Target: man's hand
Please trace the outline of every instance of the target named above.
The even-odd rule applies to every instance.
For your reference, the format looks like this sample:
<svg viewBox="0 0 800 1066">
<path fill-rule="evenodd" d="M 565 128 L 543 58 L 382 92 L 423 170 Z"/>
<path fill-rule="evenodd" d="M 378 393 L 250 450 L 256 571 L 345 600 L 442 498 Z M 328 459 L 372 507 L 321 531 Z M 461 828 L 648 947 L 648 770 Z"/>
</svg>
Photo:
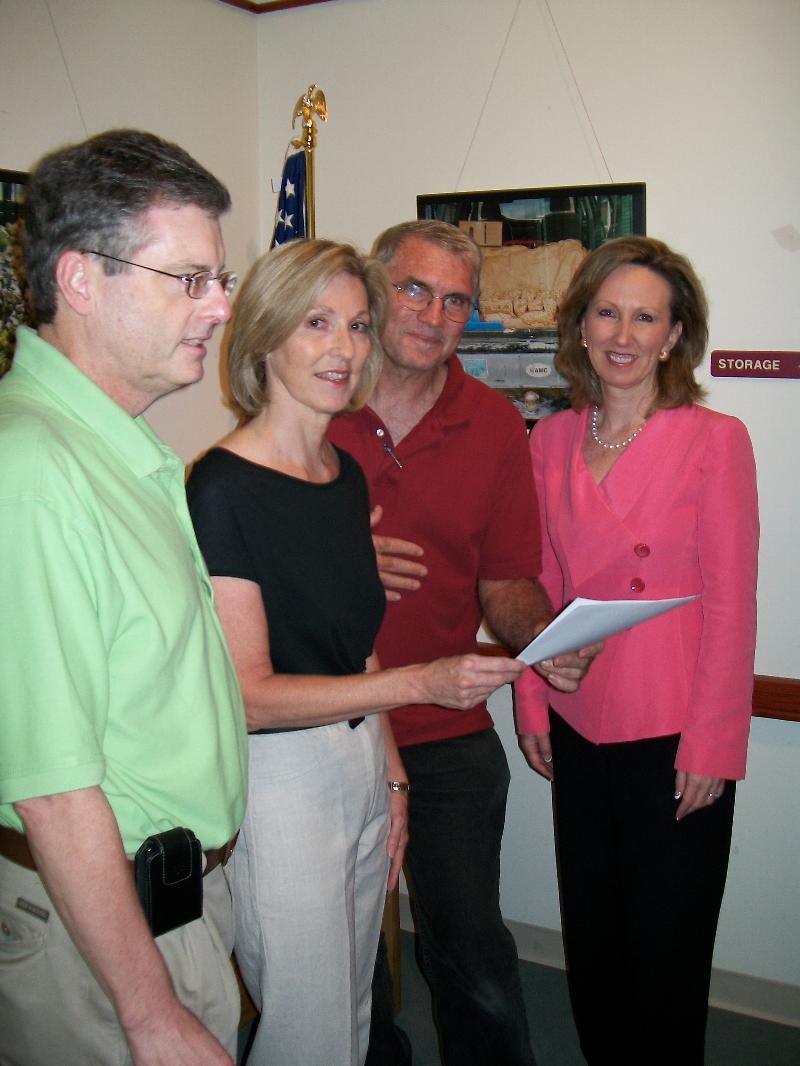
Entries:
<svg viewBox="0 0 800 1066">
<path fill-rule="evenodd" d="M 415 543 L 392 537 L 373 534 L 373 542 L 376 554 L 379 575 L 385 589 L 387 602 L 395 602 L 401 599 L 401 590 L 412 591 L 420 587 L 420 579 L 427 575 L 427 568 L 421 563 L 414 560 L 424 555 L 423 549 Z M 370 525 L 373 530 L 381 519 L 383 513 L 380 505 L 376 505 L 370 515 Z"/>
<path fill-rule="evenodd" d="M 139 1031 L 125 1030 L 134 1066 L 233 1066 L 233 1061 L 221 1045 L 193 1014 L 176 1000 L 172 1006 L 172 1016 L 166 1025 L 162 1022 L 157 1028 L 146 1021 Z"/>
<path fill-rule="evenodd" d="M 112 1001 L 137 1066 L 233 1066 L 229 1055 L 194 1015 L 178 1001 L 166 964 L 154 941 L 137 898 L 114 814 L 102 790 L 97 786 L 21 801 L 14 805 L 22 821 L 40 877 L 66 929 L 97 980 Z"/>
<path fill-rule="evenodd" d="M 575 653 L 570 653 L 534 664 L 533 669 L 543 677 L 556 689 L 568 693 L 576 691 L 594 659 L 604 648 L 604 644 L 600 642 Z"/>
<path fill-rule="evenodd" d="M 552 752 L 549 732 L 539 734 L 519 735 L 518 742 L 527 762 L 531 768 L 549 781 L 553 780 Z"/>
</svg>

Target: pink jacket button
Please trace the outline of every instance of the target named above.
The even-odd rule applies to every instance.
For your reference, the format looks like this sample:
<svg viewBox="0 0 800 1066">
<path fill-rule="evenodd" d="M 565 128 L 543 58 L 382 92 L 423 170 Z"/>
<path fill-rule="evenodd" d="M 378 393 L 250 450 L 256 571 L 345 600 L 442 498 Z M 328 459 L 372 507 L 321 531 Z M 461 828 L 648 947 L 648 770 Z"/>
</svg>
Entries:
<svg viewBox="0 0 800 1066">
<path fill-rule="evenodd" d="M 630 591 L 637 593 L 644 591 L 645 587 L 645 583 L 639 578 L 633 578 L 630 583 Z"/>
<path fill-rule="evenodd" d="M 641 558 L 646 558 L 650 555 L 651 551 L 650 546 L 644 543 L 636 544 L 633 550 L 636 555 Z"/>
</svg>

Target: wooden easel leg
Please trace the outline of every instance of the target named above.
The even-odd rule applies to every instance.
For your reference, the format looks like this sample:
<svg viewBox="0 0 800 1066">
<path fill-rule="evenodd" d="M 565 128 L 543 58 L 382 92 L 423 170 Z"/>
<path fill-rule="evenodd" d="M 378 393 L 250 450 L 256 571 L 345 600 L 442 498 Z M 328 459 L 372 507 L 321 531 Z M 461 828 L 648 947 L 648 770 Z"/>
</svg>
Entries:
<svg viewBox="0 0 800 1066">
<path fill-rule="evenodd" d="M 401 977 L 400 944 L 399 893 L 397 886 L 386 898 L 383 915 L 382 928 L 386 940 L 389 966 L 393 983 L 394 1012 L 399 1012 L 401 1005 Z"/>
</svg>

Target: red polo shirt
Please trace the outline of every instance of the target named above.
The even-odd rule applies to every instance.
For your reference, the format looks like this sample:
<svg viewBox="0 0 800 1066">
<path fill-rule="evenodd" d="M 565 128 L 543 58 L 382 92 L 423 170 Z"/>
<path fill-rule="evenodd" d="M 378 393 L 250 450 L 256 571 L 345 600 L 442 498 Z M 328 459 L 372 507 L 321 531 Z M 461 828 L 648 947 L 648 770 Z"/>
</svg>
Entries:
<svg viewBox="0 0 800 1066">
<path fill-rule="evenodd" d="M 538 576 L 540 566 L 537 510 L 524 422 L 506 398 L 465 374 L 456 356 L 449 360 L 446 384 L 436 404 L 395 448 L 386 426 L 369 407 L 332 421 L 329 436 L 336 444 L 351 453 L 363 467 L 369 485 L 371 505 L 381 504 L 384 514 L 376 532 L 412 541 L 424 548 L 423 562 L 429 570 L 419 590 L 404 593 L 400 602 L 390 603 L 375 646 L 382 665 L 389 668 L 475 650 L 482 614 L 477 595 L 477 580 Z M 403 707 L 390 713 L 397 741 L 400 746 L 469 734 L 493 725 L 484 703 L 465 712 L 428 704 Z M 388 445 L 402 464 L 400 468 L 383 445 Z"/>
</svg>

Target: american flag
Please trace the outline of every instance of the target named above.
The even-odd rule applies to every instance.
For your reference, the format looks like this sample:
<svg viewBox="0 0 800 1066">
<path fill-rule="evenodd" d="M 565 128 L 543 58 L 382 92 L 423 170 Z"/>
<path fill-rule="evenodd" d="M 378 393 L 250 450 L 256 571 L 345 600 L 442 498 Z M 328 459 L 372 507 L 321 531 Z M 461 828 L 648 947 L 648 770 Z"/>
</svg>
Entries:
<svg viewBox="0 0 800 1066">
<path fill-rule="evenodd" d="M 304 193 L 305 189 L 305 152 L 301 150 L 287 156 L 284 165 L 275 219 L 271 248 L 297 238 L 304 238 L 306 230 Z"/>
</svg>

